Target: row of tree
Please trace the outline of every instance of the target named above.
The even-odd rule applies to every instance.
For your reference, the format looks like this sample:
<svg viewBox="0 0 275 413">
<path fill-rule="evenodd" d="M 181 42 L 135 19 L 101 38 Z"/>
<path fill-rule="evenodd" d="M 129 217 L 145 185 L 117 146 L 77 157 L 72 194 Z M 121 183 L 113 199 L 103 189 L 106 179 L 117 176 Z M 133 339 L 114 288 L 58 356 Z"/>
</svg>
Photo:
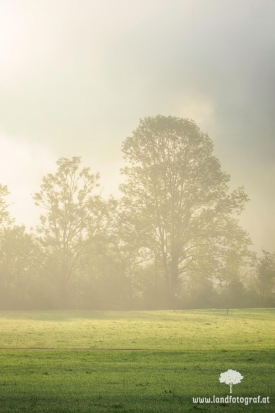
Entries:
<svg viewBox="0 0 275 413">
<path fill-rule="evenodd" d="M 99 175 L 91 173 L 90 168 L 81 168 L 81 158 L 77 157 L 71 159 L 62 158 L 57 161 L 57 172 L 44 176 L 39 192 L 34 195 L 34 201 L 43 211 L 38 229 L 27 232 L 23 226 L 16 226 L 10 217 L 6 200 L 8 188 L 0 185 L 0 305 L 2 309 L 42 308 L 115 309 L 256 306 L 274 306 L 275 254 L 265 251 L 259 260 L 251 249 L 251 241 L 248 234 L 239 225 L 237 217 L 243 210 L 248 199 L 242 187 L 233 191 L 229 189 L 230 176 L 222 170 L 219 161 L 213 154 L 213 142 L 192 120 L 160 116 L 142 119 L 137 129 L 124 142 L 122 147 L 125 163 L 122 173 L 126 180 L 120 187 L 123 196 L 118 200 L 113 198 L 103 199 L 99 190 Z"/>
</svg>

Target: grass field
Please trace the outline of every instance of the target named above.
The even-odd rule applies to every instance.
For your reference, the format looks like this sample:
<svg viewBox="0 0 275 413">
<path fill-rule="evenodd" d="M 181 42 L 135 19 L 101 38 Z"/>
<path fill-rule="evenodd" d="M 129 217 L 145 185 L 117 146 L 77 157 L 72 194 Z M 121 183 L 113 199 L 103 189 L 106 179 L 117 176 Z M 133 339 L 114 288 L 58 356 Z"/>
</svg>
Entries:
<svg viewBox="0 0 275 413">
<path fill-rule="evenodd" d="M 0 312 L 0 357 L 1 361 L 0 378 L 0 412 L 85 412 L 233 412 L 275 412 L 275 309 L 255 309 L 251 310 L 232 310 L 228 315 L 222 310 L 130 312 Z M 219 383 L 219 374 L 229 369 L 238 370 L 244 377 L 240 384 L 233 386 L 232 397 L 269 397 L 270 403 L 254 404 L 235 404 L 219 403 L 205 404 L 193 403 L 192 397 L 226 397 L 229 393 L 229 385 Z"/>
</svg>

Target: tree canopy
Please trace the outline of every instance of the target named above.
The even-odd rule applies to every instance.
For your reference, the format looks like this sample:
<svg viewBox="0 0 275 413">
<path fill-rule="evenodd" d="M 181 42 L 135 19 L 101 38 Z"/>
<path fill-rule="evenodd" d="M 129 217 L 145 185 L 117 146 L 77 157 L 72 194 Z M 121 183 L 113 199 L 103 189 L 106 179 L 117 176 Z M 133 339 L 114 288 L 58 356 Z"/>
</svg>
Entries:
<svg viewBox="0 0 275 413">
<path fill-rule="evenodd" d="M 6 186 L 0 185 L 0 279 L 2 308 L 11 309 L 29 308 L 128 309 L 229 307 L 244 305 L 274 305 L 274 253 L 263 251 L 263 257 L 257 260 L 250 248 L 251 241 L 246 231 L 239 225 L 238 218 L 249 199 L 242 186 L 232 191 L 229 174 L 225 172 L 215 154 L 212 140 L 190 119 L 159 115 L 142 119 L 136 129 L 123 143 L 122 148 L 125 164 L 122 173 L 125 179 L 120 187 L 123 196 L 119 199 L 110 198 L 104 199 L 101 195 L 98 173 L 93 174 L 89 167 L 81 167 L 81 157 L 59 158 L 55 172 L 44 176 L 39 190 L 33 197 L 37 206 L 43 209 L 38 228 L 28 232 L 25 227 L 15 225 L 9 213 L 7 199 L 9 192 Z"/>
<path fill-rule="evenodd" d="M 155 260 L 160 266 L 160 272 L 166 280 L 170 299 L 174 298 L 181 277 L 202 268 L 200 262 L 204 261 L 203 270 L 214 270 L 214 265 L 218 268 L 223 257 L 234 247 L 241 247 L 243 252 L 250 241 L 248 236 L 239 226 L 235 216 L 243 210 L 248 198 L 242 187 L 230 192 L 229 186 L 230 176 L 222 170 L 219 160 L 213 155 L 213 144 L 209 136 L 201 131 L 194 121 L 170 116 L 160 116 L 143 118 L 134 133 L 124 141 L 122 149 L 127 166 L 121 169 L 127 180 L 119 187 L 123 193 L 123 204 L 122 221 L 125 239 L 131 240 L 142 253 L 147 252 L 147 258 Z"/>
<path fill-rule="evenodd" d="M 102 228 L 107 212 L 106 204 L 101 198 L 99 194 L 94 194 L 94 190 L 98 187 L 99 174 L 92 174 L 89 168 L 83 168 L 79 170 L 81 159 L 80 157 L 73 157 L 72 160 L 66 158 L 62 158 L 57 161 L 58 171 L 54 174 L 48 174 L 43 179 L 40 191 L 34 195 L 34 199 L 37 205 L 41 207 L 45 210 L 45 214 L 41 215 L 41 224 L 38 229 L 46 256 L 46 263 L 48 270 L 57 278 L 65 301 L 68 281 L 72 276 L 83 264 L 82 256 L 87 253 L 87 247 L 97 233 Z"/>
</svg>

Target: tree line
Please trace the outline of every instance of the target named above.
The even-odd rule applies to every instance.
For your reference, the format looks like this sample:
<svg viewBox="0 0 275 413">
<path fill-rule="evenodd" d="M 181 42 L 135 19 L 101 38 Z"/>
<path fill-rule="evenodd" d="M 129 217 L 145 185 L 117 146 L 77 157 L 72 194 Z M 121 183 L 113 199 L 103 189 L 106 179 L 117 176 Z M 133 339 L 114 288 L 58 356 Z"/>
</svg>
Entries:
<svg viewBox="0 0 275 413">
<path fill-rule="evenodd" d="M 253 251 L 249 234 L 239 226 L 238 218 L 249 199 L 242 187 L 230 191 L 230 176 L 222 170 L 219 160 L 213 155 L 213 142 L 192 120 L 160 115 L 141 120 L 136 130 L 123 142 L 122 149 L 125 165 L 121 172 L 125 178 L 124 183 L 119 186 L 122 194 L 120 199 L 102 197 L 100 190 L 100 177 L 98 173 L 93 174 L 89 167 L 81 167 L 81 157 L 62 158 L 57 161 L 57 171 L 44 176 L 39 191 L 33 196 L 35 204 L 41 209 L 40 224 L 35 230 L 27 231 L 24 226 L 17 226 L 9 215 L 7 202 L 8 188 L 0 184 L 0 309 L 110 309 L 115 310 L 142 309 L 274 306 L 275 252 L 264 251 L 259 259 Z"/>
</svg>

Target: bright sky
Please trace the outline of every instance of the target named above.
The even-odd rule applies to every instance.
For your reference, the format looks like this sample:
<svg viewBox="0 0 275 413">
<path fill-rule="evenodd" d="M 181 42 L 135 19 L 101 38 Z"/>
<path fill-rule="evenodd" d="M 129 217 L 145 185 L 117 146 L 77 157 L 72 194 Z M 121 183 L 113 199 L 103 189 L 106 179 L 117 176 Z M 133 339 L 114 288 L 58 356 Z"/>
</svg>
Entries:
<svg viewBox="0 0 275 413">
<path fill-rule="evenodd" d="M 275 34 L 275 4 L 273 0 L 100 0 L 0 0 L 0 183 L 8 185 L 14 205 L 10 208 L 18 223 L 36 225 L 40 212 L 32 201 L 31 194 L 38 190 L 43 175 L 55 171 L 55 161 L 60 157 L 82 156 L 84 164 L 101 173 L 104 192 L 118 195 L 119 169 L 122 165 L 121 143 L 137 126 L 140 118 L 160 114 L 192 118 L 213 139 L 216 153 L 225 169 L 232 177 L 232 187 L 244 185 L 251 200 L 242 218 L 242 224 L 250 232 L 256 248 L 275 249 L 273 210 L 275 205 L 274 174 L 274 146 L 275 62 L 274 48 Z"/>
</svg>

